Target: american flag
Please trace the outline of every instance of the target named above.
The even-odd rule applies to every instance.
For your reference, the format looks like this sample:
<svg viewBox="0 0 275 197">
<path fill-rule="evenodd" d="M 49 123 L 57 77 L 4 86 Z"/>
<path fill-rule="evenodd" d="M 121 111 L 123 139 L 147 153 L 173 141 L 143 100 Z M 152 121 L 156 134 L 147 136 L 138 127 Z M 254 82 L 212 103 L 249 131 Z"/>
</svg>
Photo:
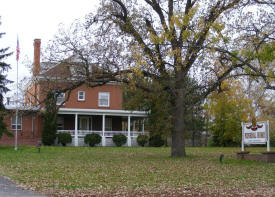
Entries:
<svg viewBox="0 0 275 197">
<path fill-rule="evenodd" d="M 20 60 L 19 59 L 20 50 L 19 47 L 19 41 L 17 36 L 17 41 L 16 54 L 16 61 Z"/>
</svg>

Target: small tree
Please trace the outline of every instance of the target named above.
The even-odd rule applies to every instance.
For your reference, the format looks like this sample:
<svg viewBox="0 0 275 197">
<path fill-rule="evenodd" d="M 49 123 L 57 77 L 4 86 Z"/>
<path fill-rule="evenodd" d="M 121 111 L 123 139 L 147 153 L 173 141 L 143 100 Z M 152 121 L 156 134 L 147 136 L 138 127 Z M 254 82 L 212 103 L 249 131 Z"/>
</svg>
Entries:
<svg viewBox="0 0 275 197">
<path fill-rule="evenodd" d="M 56 98 L 54 93 L 53 92 L 49 92 L 47 95 L 46 101 L 45 104 L 45 111 L 43 117 L 43 126 L 42 137 L 42 141 L 44 145 L 53 145 L 56 138 L 57 126 L 57 115 Z"/>
<path fill-rule="evenodd" d="M 223 92 L 217 93 L 219 92 L 214 92 L 209 98 L 207 106 L 207 110 L 209 111 L 210 118 L 212 119 L 209 125 L 212 133 L 211 146 L 233 146 L 240 145 L 241 141 L 241 122 L 244 121 L 244 122 L 248 121 L 249 114 L 251 113 L 250 108 L 250 100 L 244 95 L 244 91 L 239 83 L 231 81 L 227 81 L 222 83 L 222 88 L 225 89 Z"/>
<path fill-rule="evenodd" d="M 9 48 L 8 47 L 6 48 L 1 48 L 0 51 L 0 140 L 3 134 L 5 134 L 9 136 L 13 136 L 7 129 L 4 120 L 5 112 L 5 108 L 3 102 L 3 94 L 9 91 L 9 90 L 6 86 L 10 81 L 6 79 L 6 75 L 2 74 L 10 68 L 10 65 L 2 61 L 4 59 L 12 54 L 13 53 L 8 53 Z M 0 33 L 0 39 L 4 34 L 6 33 Z M 1 22 L 0 20 L 0 24 L 1 26 Z"/>
<path fill-rule="evenodd" d="M 93 133 L 91 134 L 87 134 L 84 138 L 84 142 L 87 144 L 89 144 L 89 146 L 94 147 L 95 145 L 100 143 L 102 139 L 102 138 L 99 134 Z"/>
<path fill-rule="evenodd" d="M 116 146 L 120 147 L 121 146 L 127 142 L 127 137 L 125 135 L 121 134 L 115 134 L 112 139 Z"/>
</svg>

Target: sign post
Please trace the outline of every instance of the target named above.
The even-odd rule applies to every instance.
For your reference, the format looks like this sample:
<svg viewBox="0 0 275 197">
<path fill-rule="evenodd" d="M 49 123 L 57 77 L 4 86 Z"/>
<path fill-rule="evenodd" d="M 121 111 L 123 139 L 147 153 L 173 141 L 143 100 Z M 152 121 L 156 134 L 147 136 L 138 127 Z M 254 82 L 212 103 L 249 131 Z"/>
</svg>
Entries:
<svg viewBox="0 0 275 197">
<path fill-rule="evenodd" d="M 244 124 L 242 121 L 242 140 L 241 147 L 242 145 L 241 149 L 242 147 L 242 152 L 246 151 L 244 149 Z"/>
</svg>

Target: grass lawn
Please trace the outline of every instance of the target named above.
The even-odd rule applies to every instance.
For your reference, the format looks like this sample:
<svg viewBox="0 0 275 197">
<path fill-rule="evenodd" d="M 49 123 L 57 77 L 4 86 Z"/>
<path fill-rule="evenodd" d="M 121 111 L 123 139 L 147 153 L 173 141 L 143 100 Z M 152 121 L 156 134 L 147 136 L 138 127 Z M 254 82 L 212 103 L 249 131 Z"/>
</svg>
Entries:
<svg viewBox="0 0 275 197">
<path fill-rule="evenodd" d="M 54 196 L 171 196 L 231 196 L 275 196 L 275 164 L 262 163 L 253 161 L 242 161 L 236 159 L 236 152 L 240 151 L 240 148 L 186 148 L 188 156 L 184 158 L 170 158 L 170 148 L 114 147 L 42 147 L 39 154 L 36 147 L 19 147 L 19 151 L 15 152 L 12 147 L 0 147 L 0 175 L 6 176 L 25 187 L 42 193 Z M 248 148 L 248 150 L 254 153 L 265 151 L 265 148 Z M 222 164 L 219 163 L 219 156 L 222 152 L 225 155 Z M 270 150 L 275 151 L 275 147 Z"/>
</svg>

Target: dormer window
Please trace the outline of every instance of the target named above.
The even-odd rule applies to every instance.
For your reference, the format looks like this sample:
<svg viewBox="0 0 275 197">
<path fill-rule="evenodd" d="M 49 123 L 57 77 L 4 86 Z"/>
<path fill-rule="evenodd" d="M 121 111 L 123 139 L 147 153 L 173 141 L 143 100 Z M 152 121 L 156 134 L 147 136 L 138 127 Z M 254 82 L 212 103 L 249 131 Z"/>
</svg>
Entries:
<svg viewBox="0 0 275 197">
<path fill-rule="evenodd" d="M 78 101 L 85 101 L 85 91 L 78 91 Z"/>
<path fill-rule="evenodd" d="M 61 105 L 65 100 L 65 93 L 56 93 L 56 103 L 57 105 Z"/>
<path fill-rule="evenodd" d="M 98 106 L 101 107 L 109 107 L 110 101 L 109 102 L 110 98 L 110 93 L 108 92 L 99 92 L 98 97 Z"/>
</svg>

